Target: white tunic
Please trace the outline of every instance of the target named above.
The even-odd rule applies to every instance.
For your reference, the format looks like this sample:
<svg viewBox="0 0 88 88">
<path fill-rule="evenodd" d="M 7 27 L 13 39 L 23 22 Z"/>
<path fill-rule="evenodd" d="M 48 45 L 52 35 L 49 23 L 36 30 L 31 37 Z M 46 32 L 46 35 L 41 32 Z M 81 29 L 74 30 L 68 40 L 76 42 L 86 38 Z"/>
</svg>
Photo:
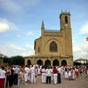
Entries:
<svg viewBox="0 0 88 88">
<path fill-rule="evenodd" d="M 6 78 L 5 73 L 6 75 L 6 71 L 1 69 L 0 70 L 0 78 Z"/>
</svg>

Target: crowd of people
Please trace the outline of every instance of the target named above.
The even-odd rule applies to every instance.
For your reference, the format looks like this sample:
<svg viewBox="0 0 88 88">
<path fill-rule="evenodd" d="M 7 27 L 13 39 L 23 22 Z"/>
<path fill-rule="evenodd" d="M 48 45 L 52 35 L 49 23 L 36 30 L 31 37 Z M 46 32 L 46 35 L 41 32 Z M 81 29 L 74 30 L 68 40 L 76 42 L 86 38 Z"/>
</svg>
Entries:
<svg viewBox="0 0 88 88">
<path fill-rule="evenodd" d="M 57 84 L 62 82 L 62 78 L 66 79 L 67 80 L 74 80 L 84 73 L 86 73 L 86 77 L 88 77 L 88 66 L 82 66 L 84 67 L 76 66 L 73 67 L 69 66 L 51 66 L 53 67 L 49 66 L 33 65 L 29 65 L 31 66 L 5 66 L 7 67 L 1 66 L 0 71 L 0 88 L 13 88 L 14 84 L 15 86 L 16 84 L 17 88 L 21 88 L 23 82 L 25 86 L 26 85 L 29 83 L 36 83 L 38 75 L 39 76 L 41 76 L 41 82 L 44 83 L 49 84 L 54 83 L 52 84 Z"/>
</svg>

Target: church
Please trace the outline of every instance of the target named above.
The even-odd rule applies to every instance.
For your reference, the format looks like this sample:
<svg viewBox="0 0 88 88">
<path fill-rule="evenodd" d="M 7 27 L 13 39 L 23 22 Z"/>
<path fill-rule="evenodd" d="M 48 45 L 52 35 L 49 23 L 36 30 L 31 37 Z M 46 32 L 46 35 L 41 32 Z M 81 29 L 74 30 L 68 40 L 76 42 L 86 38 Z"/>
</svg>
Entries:
<svg viewBox="0 0 88 88">
<path fill-rule="evenodd" d="M 68 12 L 61 12 L 60 16 L 59 14 L 60 22 L 60 30 L 46 30 L 45 27 L 44 22 L 42 22 L 41 29 L 41 36 L 39 38 L 35 39 L 34 44 L 35 55 L 32 55 L 25 57 L 25 65 L 36 64 L 40 65 L 53 66 L 73 66 L 73 58 L 72 43 L 72 31 L 71 26 L 70 13 Z"/>
</svg>

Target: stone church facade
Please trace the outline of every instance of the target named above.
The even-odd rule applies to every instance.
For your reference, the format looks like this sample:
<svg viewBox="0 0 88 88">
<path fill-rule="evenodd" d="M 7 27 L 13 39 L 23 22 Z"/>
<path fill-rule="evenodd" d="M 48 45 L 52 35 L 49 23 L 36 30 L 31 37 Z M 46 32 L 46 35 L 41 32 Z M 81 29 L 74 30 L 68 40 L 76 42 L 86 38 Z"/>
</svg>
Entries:
<svg viewBox="0 0 88 88">
<path fill-rule="evenodd" d="M 65 66 L 72 66 L 73 64 L 73 59 L 72 44 L 72 33 L 71 26 L 70 17 L 70 13 L 68 12 L 62 12 L 59 17 L 60 19 L 60 30 L 47 30 L 45 29 L 44 22 L 42 22 L 41 29 L 41 36 L 39 38 L 35 39 L 34 47 L 35 53 L 35 55 L 30 55 L 32 56 L 25 57 L 25 65 L 36 64 L 50 66 L 59 66 L 57 65 L 62 66 L 62 65 Z"/>
</svg>

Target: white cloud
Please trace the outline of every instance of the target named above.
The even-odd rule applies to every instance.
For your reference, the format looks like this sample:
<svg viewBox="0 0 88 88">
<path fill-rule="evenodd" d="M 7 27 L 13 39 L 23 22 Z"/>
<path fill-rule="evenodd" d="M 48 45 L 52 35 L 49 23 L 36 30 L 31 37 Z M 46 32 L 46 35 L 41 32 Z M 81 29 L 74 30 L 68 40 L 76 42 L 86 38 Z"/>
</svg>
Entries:
<svg viewBox="0 0 88 88">
<path fill-rule="evenodd" d="M 26 46 L 25 47 L 30 49 L 33 50 L 34 50 L 34 45 L 30 44 L 26 44 Z"/>
<path fill-rule="evenodd" d="M 81 28 L 80 30 L 80 34 L 88 34 L 88 22 L 86 22 Z"/>
<path fill-rule="evenodd" d="M 25 47 L 25 51 L 21 53 L 20 54 L 20 55 L 25 56 L 33 55 L 34 53 L 34 45 L 30 44 L 26 44 Z"/>
<path fill-rule="evenodd" d="M 9 30 L 9 25 L 5 23 L 1 22 L 0 23 L 0 32 L 4 32 Z"/>
<path fill-rule="evenodd" d="M 35 34 L 33 32 L 29 32 L 28 31 L 27 36 L 31 36 Z"/>
<path fill-rule="evenodd" d="M 10 22 L 6 19 L 4 19 L 0 18 L 0 32 L 5 32 L 11 30 L 17 29 L 16 25 L 14 23 Z"/>
<path fill-rule="evenodd" d="M 80 49 L 76 43 L 74 41 L 73 44 L 73 51 L 76 52 L 80 51 Z"/>
<path fill-rule="evenodd" d="M 22 56 L 25 56 L 34 55 L 34 51 L 29 51 L 31 50 L 21 53 Z"/>
<path fill-rule="evenodd" d="M 88 60 L 88 42 L 87 41 L 83 41 L 83 42 L 79 44 L 75 42 L 73 42 L 73 53 L 74 61 L 76 59 L 83 58 L 87 58 Z"/>
<path fill-rule="evenodd" d="M 10 44 L 9 47 L 15 50 L 22 51 L 26 50 L 25 49 L 15 44 Z"/>
<path fill-rule="evenodd" d="M 34 50 L 33 45 L 29 44 L 30 45 L 26 45 L 23 47 L 20 46 L 15 44 L 0 44 L 0 53 L 5 55 L 9 57 L 12 56 L 20 55 L 25 56 L 33 55 L 34 54 Z"/>
<path fill-rule="evenodd" d="M 16 37 L 18 38 L 22 38 L 30 36 L 33 36 L 35 34 L 32 32 L 28 32 L 25 34 L 17 34 Z"/>
<path fill-rule="evenodd" d="M 20 55 L 21 52 L 22 54 L 25 50 L 25 49 L 15 44 L 0 44 L 0 53 L 1 53 L 7 56 L 11 56 Z"/>
</svg>

